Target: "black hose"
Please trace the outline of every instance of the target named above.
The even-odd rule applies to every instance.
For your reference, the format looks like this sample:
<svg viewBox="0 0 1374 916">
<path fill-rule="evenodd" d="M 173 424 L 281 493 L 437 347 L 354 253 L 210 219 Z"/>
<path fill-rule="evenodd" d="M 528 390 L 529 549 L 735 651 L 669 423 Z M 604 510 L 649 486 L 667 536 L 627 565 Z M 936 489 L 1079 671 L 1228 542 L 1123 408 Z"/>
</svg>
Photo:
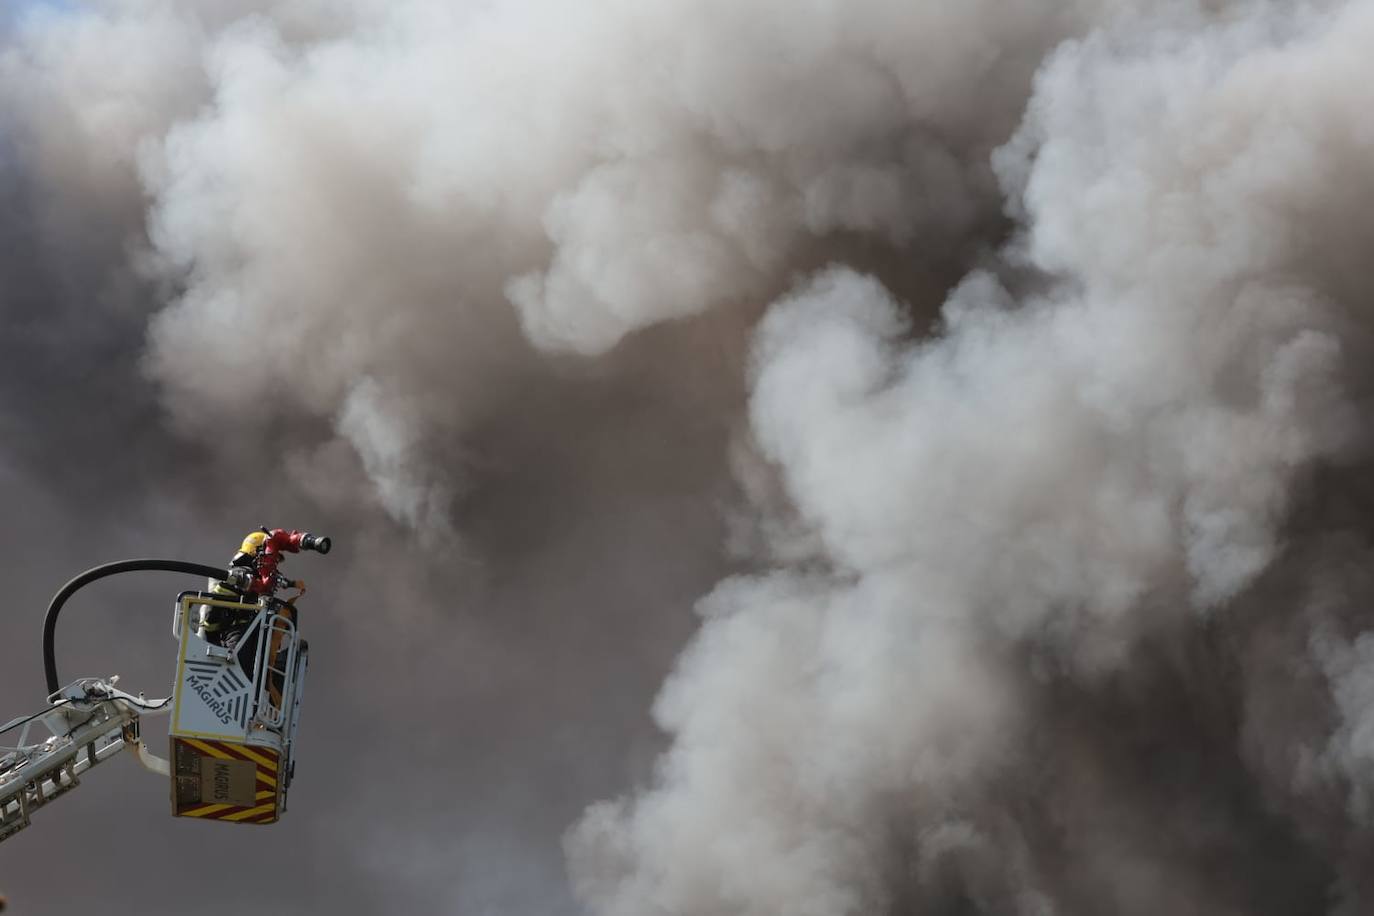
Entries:
<svg viewBox="0 0 1374 916">
<path fill-rule="evenodd" d="M 177 560 L 157 559 L 134 559 L 100 565 L 84 572 L 71 580 L 54 596 L 47 609 L 43 631 L 43 656 L 49 697 L 60 689 L 56 666 L 54 648 L 55 629 L 58 616 L 65 602 L 79 589 L 100 579 L 122 573 L 142 571 L 161 571 L 183 573 L 213 579 L 223 579 L 226 574 L 225 568 Z"/>
</svg>

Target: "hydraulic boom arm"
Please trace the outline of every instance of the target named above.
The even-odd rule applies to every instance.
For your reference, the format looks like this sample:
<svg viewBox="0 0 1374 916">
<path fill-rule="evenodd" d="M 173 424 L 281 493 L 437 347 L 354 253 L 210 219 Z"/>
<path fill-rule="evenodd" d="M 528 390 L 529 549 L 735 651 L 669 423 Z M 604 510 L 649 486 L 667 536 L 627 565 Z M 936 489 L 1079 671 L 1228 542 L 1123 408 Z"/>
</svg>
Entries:
<svg viewBox="0 0 1374 916">
<path fill-rule="evenodd" d="M 53 695 L 50 709 L 0 725 L 0 738 L 7 746 L 0 746 L 0 842 L 29 825 L 32 812 L 80 785 L 81 774 L 131 745 L 146 768 L 165 774 L 169 773 L 167 762 L 150 754 L 139 739 L 139 716 L 166 711 L 168 700 L 149 701 L 118 690 L 112 683 L 97 679 L 82 679 Z M 40 741 L 31 741 L 30 734 L 37 725 L 49 734 Z M 5 739 L 6 734 L 17 734 L 16 739 Z"/>
</svg>

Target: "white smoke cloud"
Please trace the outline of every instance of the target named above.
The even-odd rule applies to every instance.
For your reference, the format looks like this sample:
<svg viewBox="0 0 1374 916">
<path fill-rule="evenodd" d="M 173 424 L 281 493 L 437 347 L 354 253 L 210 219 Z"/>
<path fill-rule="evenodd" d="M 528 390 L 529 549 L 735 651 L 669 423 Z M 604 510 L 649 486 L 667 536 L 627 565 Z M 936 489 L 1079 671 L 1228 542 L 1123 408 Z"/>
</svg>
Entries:
<svg viewBox="0 0 1374 916">
<path fill-rule="evenodd" d="M 879 0 L 845 11 L 778 4 L 603 4 L 580 8 L 538 1 L 452 8 L 428 2 L 353 3 L 336 16 L 311 3 L 166 4 L 124 0 L 95 13 L 59 16 L 34 25 L 15 81 L 38 84 L 58 121 L 41 129 L 51 147 L 104 151 L 128 182 L 134 159 L 151 206 L 152 268 L 182 290 L 154 322 L 148 364 L 180 425 L 192 429 L 336 416 L 361 378 L 384 372 L 397 395 L 419 402 L 416 423 L 461 432 L 504 367 L 528 358 L 510 323 L 507 294 L 529 339 L 544 347 L 600 354 L 640 327 L 722 306 L 755 302 L 785 282 L 792 260 L 828 234 L 857 232 L 902 245 L 926 231 L 932 258 L 947 257 L 997 203 L 985 156 L 1011 121 L 1036 55 L 1078 15 L 1029 3 L 925 11 Z M 67 63 L 73 33 L 98 46 Z"/>
</svg>

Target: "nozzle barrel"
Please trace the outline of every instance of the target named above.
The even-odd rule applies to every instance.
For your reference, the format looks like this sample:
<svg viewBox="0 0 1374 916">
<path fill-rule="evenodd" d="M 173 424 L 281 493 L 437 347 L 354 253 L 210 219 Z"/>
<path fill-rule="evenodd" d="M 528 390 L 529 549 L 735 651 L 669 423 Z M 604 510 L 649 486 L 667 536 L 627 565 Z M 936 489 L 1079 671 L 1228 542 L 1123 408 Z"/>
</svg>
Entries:
<svg viewBox="0 0 1374 916">
<path fill-rule="evenodd" d="M 302 547 L 308 550 L 312 550 L 324 554 L 328 554 L 332 546 L 330 537 L 307 534 L 302 540 Z"/>
</svg>

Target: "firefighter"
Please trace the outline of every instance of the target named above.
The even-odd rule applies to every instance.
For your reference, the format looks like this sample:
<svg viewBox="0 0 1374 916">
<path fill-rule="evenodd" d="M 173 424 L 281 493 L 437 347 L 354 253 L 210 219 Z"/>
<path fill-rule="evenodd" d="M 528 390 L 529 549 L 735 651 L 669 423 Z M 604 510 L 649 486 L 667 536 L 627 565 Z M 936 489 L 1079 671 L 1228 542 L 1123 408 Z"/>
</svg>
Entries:
<svg viewBox="0 0 1374 916">
<path fill-rule="evenodd" d="M 272 598 L 280 587 L 303 589 L 303 583 L 287 579 L 278 570 L 284 554 L 310 550 L 327 555 L 331 546 L 330 539 L 304 532 L 278 528 L 270 529 L 265 526 L 246 535 L 232 559 L 225 579 L 210 581 L 210 592 L 246 604 L 256 604 L 265 598 Z M 233 649 L 256 614 L 256 608 L 237 610 L 220 607 L 209 607 L 202 620 L 202 632 L 210 641 Z"/>
</svg>

